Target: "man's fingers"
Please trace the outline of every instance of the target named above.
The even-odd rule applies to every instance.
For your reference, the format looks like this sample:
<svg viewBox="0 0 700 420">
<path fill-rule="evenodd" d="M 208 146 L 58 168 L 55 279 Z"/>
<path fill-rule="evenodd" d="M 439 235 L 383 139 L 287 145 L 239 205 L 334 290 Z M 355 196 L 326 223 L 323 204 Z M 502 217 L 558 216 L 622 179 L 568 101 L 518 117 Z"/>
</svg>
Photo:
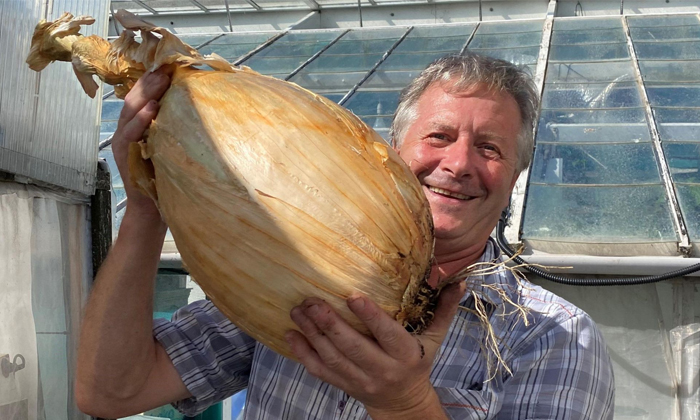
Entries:
<svg viewBox="0 0 700 420">
<path fill-rule="evenodd" d="M 151 100 L 143 107 L 139 111 L 123 128 L 121 134 L 120 138 L 124 139 L 128 142 L 136 141 L 140 140 L 144 132 L 158 113 L 159 105 L 156 100 Z M 129 149 L 125 147 L 124 150 Z"/>
<path fill-rule="evenodd" d="M 324 381 L 341 387 L 345 381 L 344 377 L 328 370 L 322 358 L 309 342 L 305 336 L 297 331 L 292 330 L 285 333 L 285 338 L 289 345 L 292 351 L 310 374 Z"/>
<path fill-rule="evenodd" d="M 348 299 L 348 306 L 353 312 L 368 328 L 372 333 L 380 347 L 394 359 L 401 360 L 409 359 L 413 356 L 406 351 L 407 347 L 415 344 L 414 339 L 400 324 L 393 319 L 370 299 L 362 295 L 354 295 Z"/>
<path fill-rule="evenodd" d="M 291 319 L 299 326 L 309 342 L 319 355 L 324 364 L 333 370 L 345 371 L 356 368 L 338 349 L 327 335 L 316 324 L 305 312 L 301 307 L 296 307 L 291 312 Z"/>
<path fill-rule="evenodd" d="M 125 102 L 120 115 L 120 121 L 126 123 L 136 116 L 139 111 L 151 100 L 159 100 L 168 88 L 170 84 L 170 78 L 168 74 L 168 69 L 163 67 L 152 73 L 148 73 L 140 78 L 125 98 Z"/>
</svg>

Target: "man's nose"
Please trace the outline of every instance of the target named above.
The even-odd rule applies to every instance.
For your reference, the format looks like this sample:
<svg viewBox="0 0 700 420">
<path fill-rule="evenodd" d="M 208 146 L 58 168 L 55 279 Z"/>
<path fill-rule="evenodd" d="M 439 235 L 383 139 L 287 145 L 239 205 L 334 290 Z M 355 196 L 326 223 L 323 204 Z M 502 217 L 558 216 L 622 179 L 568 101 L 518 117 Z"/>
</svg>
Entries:
<svg viewBox="0 0 700 420">
<path fill-rule="evenodd" d="M 441 160 L 441 167 L 444 171 L 449 172 L 454 178 L 459 178 L 471 176 L 473 169 L 473 163 L 474 159 L 473 152 L 473 146 L 467 141 L 460 140 L 451 144 L 450 146 L 443 149 L 444 155 Z"/>
</svg>

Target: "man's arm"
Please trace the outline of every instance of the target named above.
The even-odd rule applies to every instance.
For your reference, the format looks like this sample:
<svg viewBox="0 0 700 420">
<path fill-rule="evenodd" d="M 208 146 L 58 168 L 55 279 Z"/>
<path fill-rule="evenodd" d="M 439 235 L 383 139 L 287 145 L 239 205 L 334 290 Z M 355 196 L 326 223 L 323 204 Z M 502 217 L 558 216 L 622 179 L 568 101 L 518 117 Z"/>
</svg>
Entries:
<svg viewBox="0 0 700 420">
<path fill-rule="evenodd" d="M 117 166 L 124 182 L 128 203 L 118 237 L 98 274 L 86 310 L 80 336 L 75 391 L 79 408 L 87 413 L 103 417 L 121 417 L 190 396 L 164 349 L 154 339 L 152 333 L 152 309 L 154 282 L 164 238 L 167 228 L 152 200 L 133 188 L 129 179 L 127 156 L 130 143 L 138 141 L 158 111 L 157 101 L 169 86 L 168 69 L 161 69 L 140 79 L 127 96 L 113 140 L 112 147 Z"/>
</svg>

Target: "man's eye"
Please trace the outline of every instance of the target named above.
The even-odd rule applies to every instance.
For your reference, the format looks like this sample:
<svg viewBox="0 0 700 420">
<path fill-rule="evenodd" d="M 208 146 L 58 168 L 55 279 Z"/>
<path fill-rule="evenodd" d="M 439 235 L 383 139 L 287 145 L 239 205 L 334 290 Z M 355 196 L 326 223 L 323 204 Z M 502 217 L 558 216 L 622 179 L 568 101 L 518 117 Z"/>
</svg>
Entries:
<svg viewBox="0 0 700 420">
<path fill-rule="evenodd" d="M 499 154 L 500 152 L 498 148 L 496 146 L 488 144 L 486 144 L 481 146 L 483 150 L 490 154 Z"/>
<path fill-rule="evenodd" d="M 448 137 L 444 134 L 438 133 L 433 133 L 428 136 L 431 138 L 432 138 L 440 140 L 446 140 L 447 138 Z"/>
</svg>

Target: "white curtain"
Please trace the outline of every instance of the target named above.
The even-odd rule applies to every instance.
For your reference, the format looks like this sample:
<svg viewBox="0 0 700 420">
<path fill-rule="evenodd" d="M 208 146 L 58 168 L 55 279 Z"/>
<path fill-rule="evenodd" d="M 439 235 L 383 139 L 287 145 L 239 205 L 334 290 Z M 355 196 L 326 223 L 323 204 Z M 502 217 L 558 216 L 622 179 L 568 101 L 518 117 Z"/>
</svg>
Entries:
<svg viewBox="0 0 700 420">
<path fill-rule="evenodd" d="M 72 390 L 81 307 L 85 300 L 91 275 L 90 232 L 88 198 L 75 194 L 54 192 L 36 187 L 13 183 L 0 182 L 0 356 L 7 355 L 7 361 L 21 363 L 24 358 L 24 368 L 5 376 L 0 373 L 0 420 L 75 420 L 88 418 L 76 410 Z"/>
</svg>

